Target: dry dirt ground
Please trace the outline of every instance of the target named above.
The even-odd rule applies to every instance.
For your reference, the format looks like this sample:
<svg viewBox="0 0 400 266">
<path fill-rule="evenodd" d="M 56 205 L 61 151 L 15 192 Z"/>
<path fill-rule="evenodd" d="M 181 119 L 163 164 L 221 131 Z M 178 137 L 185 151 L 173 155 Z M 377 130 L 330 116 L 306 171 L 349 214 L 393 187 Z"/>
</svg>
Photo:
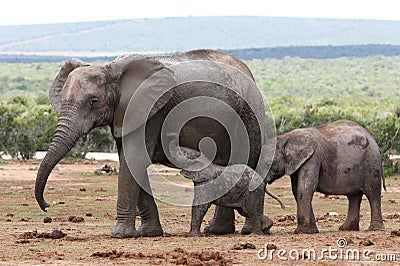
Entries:
<svg viewBox="0 0 400 266">
<path fill-rule="evenodd" d="M 379 264 L 383 265 L 399 263 L 400 259 L 400 177 L 387 177 L 387 192 L 383 192 L 382 201 L 386 230 L 375 232 L 367 231 L 370 216 L 368 202 L 364 197 L 362 203 L 361 232 L 345 232 L 337 230 L 345 218 L 347 207 L 347 199 L 343 196 L 326 196 L 318 193 L 314 195 L 313 205 L 320 233 L 312 235 L 293 235 L 296 224 L 295 215 L 296 209 L 290 187 L 290 180 L 286 177 L 270 186 L 270 190 L 279 196 L 287 206 L 286 210 L 280 209 L 278 204 L 268 197 L 265 203 L 265 212 L 275 223 L 271 230 L 272 234 L 263 236 L 234 234 L 223 236 L 205 236 L 193 238 L 184 235 L 189 230 L 190 214 L 190 207 L 184 207 L 157 201 L 161 220 L 165 233 L 164 237 L 128 239 L 113 239 L 108 235 L 115 222 L 115 211 L 117 188 L 117 176 L 113 174 L 98 174 L 94 172 L 102 166 L 105 162 L 85 161 L 78 163 L 62 163 L 57 166 L 50 177 L 45 192 L 45 198 L 52 204 L 47 213 L 42 212 L 36 203 L 33 193 L 34 182 L 39 162 L 35 161 L 23 162 L 0 161 L 0 264 L 9 265 L 41 265 L 45 264 L 62 265 L 111 265 L 115 264 L 132 265 L 142 264 L 151 265 L 172 265 L 176 264 L 201 265 L 256 265 L 264 263 L 289 265 L 294 264 L 312 264 L 335 265 L 339 263 L 348 264 Z M 155 169 L 168 180 L 188 186 L 186 198 L 191 196 L 190 184 L 180 177 L 177 170 L 156 165 Z M 245 219 L 236 214 L 236 230 L 239 231 Z M 210 221 L 213 212 L 212 208 L 205 218 L 202 228 Z M 168 191 L 159 191 L 167 200 L 170 195 Z M 117 167 L 116 163 L 110 162 L 111 167 Z"/>
</svg>

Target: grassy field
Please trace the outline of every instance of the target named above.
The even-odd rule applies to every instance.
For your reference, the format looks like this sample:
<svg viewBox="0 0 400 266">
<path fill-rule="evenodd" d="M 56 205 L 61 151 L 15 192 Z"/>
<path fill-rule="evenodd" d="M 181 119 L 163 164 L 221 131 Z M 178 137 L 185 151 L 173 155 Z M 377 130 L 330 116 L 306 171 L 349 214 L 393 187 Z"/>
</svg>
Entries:
<svg viewBox="0 0 400 266">
<path fill-rule="evenodd" d="M 258 264 L 262 262 L 256 254 L 268 244 L 287 251 L 293 250 L 314 249 L 320 256 L 323 249 L 334 248 L 339 250 L 336 241 L 340 238 L 345 238 L 348 244 L 343 250 L 356 249 L 362 251 L 367 249 L 372 252 L 368 258 L 361 257 L 356 263 L 367 263 L 367 258 L 375 260 L 378 254 L 393 255 L 400 261 L 400 236 L 395 236 L 391 232 L 400 229 L 400 177 L 393 176 L 386 179 L 388 191 L 381 194 L 386 231 L 373 232 L 367 231 L 370 216 L 368 202 L 364 197 L 362 203 L 361 232 L 349 232 L 337 231 L 344 219 L 347 211 L 347 199 L 343 196 L 326 196 L 318 193 L 314 195 L 313 205 L 320 233 L 313 235 L 294 235 L 296 207 L 290 188 L 290 179 L 286 177 L 271 185 L 269 189 L 280 197 L 288 208 L 283 211 L 274 200 L 266 197 L 265 212 L 275 223 L 271 230 L 272 234 L 263 236 L 234 234 L 223 236 L 205 236 L 194 238 L 185 235 L 189 229 L 190 217 L 190 207 L 179 206 L 157 201 L 161 222 L 165 232 L 164 237 L 128 239 L 112 239 L 109 234 L 116 221 L 115 209 L 117 190 L 117 175 L 98 175 L 94 172 L 101 167 L 102 163 L 93 161 L 84 161 L 77 164 L 59 164 L 52 173 L 45 191 L 45 198 L 52 204 L 47 213 L 42 212 L 36 203 L 33 192 L 35 178 L 39 161 L 22 162 L 2 161 L 0 165 L 0 241 L 2 245 L 0 252 L 0 264 L 13 265 L 35 265 L 51 263 L 57 265 L 130 264 L 165 265 L 176 264 L 205 265 Z M 151 175 L 157 172 L 173 182 L 190 186 L 188 182 L 178 175 L 178 171 L 158 165 L 152 170 Z M 327 252 L 322 260 L 299 256 L 297 264 L 313 264 L 335 265 L 339 262 L 347 262 L 346 258 L 329 258 Z M 275 252 L 272 256 L 274 264 L 288 264 L 296 262 L 288 254 L 282 256 L 289 261 L 282 261 Z M 244 223 L 244 218 L 236 214 L 236 229 L 238 232 Z M 204 220 L 202 228 L 210 221 L 214 210 L 210 210 Z M 55 230 L 61 231 L 63 238 L 53 239 L 57 235 Z M 159 191 L 166 199 L 169 195 L 168 191 Z M 52 219 L 52 223 L 44 223 L 45 216 Z M 338 215 L 329 215 L 328 212 L 336 212 Z M 112 167 L 117 167 L 116 163 L 111 163 Z M 187 189 L 188 198 L 191 192 Z M 139 226 L 140 219 L 136 221 Z"/>
</svg>

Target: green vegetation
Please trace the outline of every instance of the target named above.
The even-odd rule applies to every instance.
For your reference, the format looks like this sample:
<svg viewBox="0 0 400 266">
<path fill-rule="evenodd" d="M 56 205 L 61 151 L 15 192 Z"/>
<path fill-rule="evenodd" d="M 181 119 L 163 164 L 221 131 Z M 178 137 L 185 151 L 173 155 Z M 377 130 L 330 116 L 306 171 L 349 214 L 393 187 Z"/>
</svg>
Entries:
<svg viewBox="0 0 400 266">
<path fill-rule="evenodd" d="M 12 156 L 14 158 L 31 159 L 36 151 L 48 149 L 54 134 L 57 121 L 57 115 L 53 108 L 48 104 L 39 104 L 32 101 L 26 96 L 15 96 L 4 102 L 0 102 L 0 151 Z M 76 157 L 82 157 L 89 151 L 111 151 L 114 146 L 114 142 L 108 128 L 97 128 L 80 139 L 74 149 L 71 150 L 69 156 Z"/>
<path fill-rule="evenodd" d="M 357 122 L 369 130 L 375 137 L 382 151 L 387 175 L 397 169 L 388 158 L 389 153 L 400 153 L 400 77 L 397 72 L 400 67 L 400 57 L 393 57 L 375 56 L 363 58 L 345 58 L 318 60 L 314 59 L 285 58 L 281 60 L 272 59 L 254 60 L 247 62 L 254 73 L 257 83 L 263 92 L 274 116 L 278 134 L 297 128 L 319 125 L 342 119 L 348 119 Z"/>
<path fill-rule="evenodd" d="M 246 62 L 254 73 L 257 83 L 266 97 L 266 101 L 273 112 L 278 133 L 282 133 L 297 128 L 318 125 L 342 119 L 349 119 L 359 123 L 370 131 L 377 140 L 384 155 L 386 172 L 390 174 L 397 168 L 388 159 L 389 153 L 400 153 L 400 77 L 398 73 L 400 66 L 400 57 L 373 56 L 362 58 L 315 59 L 292 58 L 253 60 Z M 28 159 L 34 150 L 47 148 L 56 124 L 56 115 L 48 103 L 47 92 L 62 63 L 9 64 L 3 63 L 0 66 L 0 93 L 2 101 L 0 105 L 0 150 L 15 156 L 18 152 Z M 113 149 L 113 142 L 107 128 L 93 130 L 89 135 L 82 138 L 71 155 L 81 155 L 89 150 L 100 151 L 108 151 Z"/>
</svg>

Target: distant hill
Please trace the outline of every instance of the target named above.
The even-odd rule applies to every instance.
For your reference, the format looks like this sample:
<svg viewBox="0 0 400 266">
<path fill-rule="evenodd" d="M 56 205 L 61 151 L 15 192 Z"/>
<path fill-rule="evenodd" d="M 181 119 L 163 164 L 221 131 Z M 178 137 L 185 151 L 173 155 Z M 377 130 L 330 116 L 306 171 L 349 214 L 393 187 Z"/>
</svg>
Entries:
<svg viewBox="0 0 400 266">
<path fill-rule="evenodd" d="M 257 59 L 272 58 L 281 59 L 285 57 L 291 57 L 308 58 L 321 59 L 347 57 L 364 57 L 376 55 L 393 56 L 400 56 L 400 45 L 356 45 L 334 46 L 328 45 L 330 46 L 298 46 L 284 47 L 262 48 L 251 48 L 243 49 L 225 50 L 225 52 L 229 53 L 241 59 L 246 60 Z"/>
<path fill-rule="evenodd" d="M 377 55 L 390 56 L 400 56 L 400 45 L 358 45 L 336 46 L 332 46 L 298 46 L 284 47 L 262 48 L 250 48 L 244 49 L 220 50 L 233 55 L 243 60 L 272 58 L 281 59 L 285 57 L 312 58 L 317 59 L 337 58 L 344 57 L 364 57 Z M 0 62 L 13 63 L 27 63 L 50 62 L 56 62 L 65 61 L 71 56 L 44 55 L 26 54 L 0 54 Z M 87 62 L 100 61 L 113 61 L 117 56 L 106 56 L 87 55 L 78 57 Z"/>
<path fill-rule="evenodd" d="M 46 55 L 69 55 L 73 54 L 88 55 L 114 55 L 128 52 L 151 53 L 166 53 L 201 48 L 208 48 L 228 50 L 239 49 L 302 46 L 346 46 L 371 44 L 400 45 L 400 21 L 353 20 L 335 19 L 311 19 L 260 17 L 188 17 L 182 18 L 144 19 L 58 24 L 19 26 L 0 26 L 0 54 L 17 54 L 24 53 Z"/>
</svg>

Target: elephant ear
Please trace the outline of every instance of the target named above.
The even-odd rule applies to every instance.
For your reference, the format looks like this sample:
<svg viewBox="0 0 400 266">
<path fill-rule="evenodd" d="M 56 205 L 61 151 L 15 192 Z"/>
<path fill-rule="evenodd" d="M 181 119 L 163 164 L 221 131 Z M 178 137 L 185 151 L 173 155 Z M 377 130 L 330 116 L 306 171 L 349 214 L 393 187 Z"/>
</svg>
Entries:
<svg viewBox="0 0 400 266">
<path fill-rule="evenodd" d="M 121 137 L 131 132 L 145 124 L 146 120 L 150 118 L 158 112 L 170 99 L 173 93 L 172 89 L 175 85 L 175 77 L 174 73 L 160 62 L 154 58 L 136 55 L 121 56 L 107 66 L 117 77 L 118 88 L 120 96 L 119 102 L 115 109 L 113 127 L 113 133 L 115 137 Z"/>
<path fill-rule="evenodd" d="M 58 114 L 60 113 L 61 105 L 62 104 L 61 97 L 61 93 L 65 83 L 70 73 L 75 69 L 79 67 L 85 66 L 89 66 L 90 65 L 78 59 L 74 58 L 72 58 L 65 62 L 65 63 L 61 68 L 58 75 L 57 76 L 53 82 L 50 89 L 49 93 L 49 97 L 51 104 Z"/>
<path fill-rule="evenodd" d="M 310 133 L 305 130 L 295 130 L 294 132 L 288 133 L 288 137 L 284 145 L 285 169 L 285 174 L 290 175 L 297 171 L 313 154 L 315 150 L 315 137 Z"/>
</svg>

